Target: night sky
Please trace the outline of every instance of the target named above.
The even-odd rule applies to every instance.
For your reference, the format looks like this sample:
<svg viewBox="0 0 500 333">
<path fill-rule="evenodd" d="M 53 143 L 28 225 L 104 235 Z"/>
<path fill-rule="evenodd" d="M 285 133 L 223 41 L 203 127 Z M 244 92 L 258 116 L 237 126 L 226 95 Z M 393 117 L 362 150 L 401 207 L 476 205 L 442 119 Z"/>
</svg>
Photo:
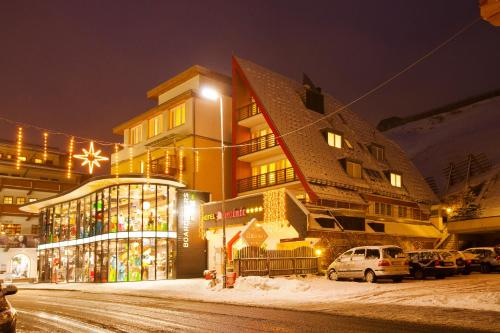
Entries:
<svg viewBox="0 0 500 333">
<path fill-rule="evenodd" d="M 112 133 L 112 127 L 152 107 L 154 103 L 145 99 L 147 90 L 194 64 L 199 64 L 230 75 L 232 53 L 299 80 L 305 71 L 315 83 L 342 101 L 349 102 L 423 55 L 479 16 L 478 0 L 421 1 L 270 1 L 86 1 L 0 1 L 0 116 L 82 136 L 107 140 L 120 141 Z M 452 43 L 382 90 L 351 107 L 375 125 L 383 118 L 394 115 L 401 116 L 423 111 L 473 95 L 500 88 L 500 30 L 481 20 Z M 14 139 L 14 128 L 2 126 L 2 138 Z M 30 141 L 40 143 L 40 139 L 31 134 Z"/>
</svg>

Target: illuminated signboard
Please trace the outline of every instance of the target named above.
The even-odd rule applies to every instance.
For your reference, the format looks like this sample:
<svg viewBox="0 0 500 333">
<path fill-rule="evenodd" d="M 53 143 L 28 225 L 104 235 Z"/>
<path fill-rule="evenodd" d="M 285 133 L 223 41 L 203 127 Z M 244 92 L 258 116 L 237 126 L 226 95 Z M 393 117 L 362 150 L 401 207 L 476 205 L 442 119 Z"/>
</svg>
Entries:
<svg viewBox="0 0 500 333">
<path fill-rule="evenodd" d="M 209 193 L 205 192 L 186 190 L 177 190 L 177 260 L 176 265 L 177 271 L 176 278 L 182 278 L 199 277 L 200 273 L 206 268 L 206 242 L 201 236 L 199 231 L 200 213 L 200 205 L 205 202 L 209 201 L 210 197 Z"/>
</svg>

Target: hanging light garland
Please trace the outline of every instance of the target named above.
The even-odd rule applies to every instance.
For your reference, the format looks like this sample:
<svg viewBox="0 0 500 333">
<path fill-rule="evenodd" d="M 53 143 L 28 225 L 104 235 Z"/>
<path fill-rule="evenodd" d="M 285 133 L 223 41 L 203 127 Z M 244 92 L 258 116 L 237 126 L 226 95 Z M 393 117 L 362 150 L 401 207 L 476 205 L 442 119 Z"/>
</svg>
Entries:
<svg viewBox="0 0 500 333">
<path fill-rule="evenodd" d="M 199 171 L 199 151 L 197 150 L 194 151 L 195 163 L 195 172 L 198 173 Z"/>
<path fill-rule="evenodd" d="M 48 156 L 48 132 L 44 132 L 43 135 L 43 159 L 44 163 L 46 163 Z"/>
<path fill-rule="evenodd" d="M 19 170 L 21 165 L 21 161 L 22 155 L 21 157 L 22 149 L 23 132 L 23 128 L 22 127 L 18 127 L 17 136 L 17 152 L 16 169 Z"/>
<path fill-rule="evenodd" d="M 74 147 L 74 137 L 71 137 L 69 144 L 68 150 L 68 154 L 67 171 L 67 179 L 71 179 L 72 162 Z"/>
<path fill-rule="evenodd" d="M 166 150 L 165 163 L 165 174 L 167 174 L 168 176 L 170 169 L 169 171 L 170 167 L 170 163 L 171 165 L 170 158 L 170 154 L 168 150 Z"/>
<path fill-rule="evenodd" d="M 151 170 L 150 168 L 151 166 L 150 160 L 151 162 L 151 152 L 149 148 L 148 147 L 147 151 L 146 172 L 146 177 L 148 180 L 149 182 Z"/>
<path fill-rule="evenodd" d="M 263 202 L 264 218 L 264 222 L 269 224 L 276 231 L 284 227 L 286 222 L 286 216 L 285 189 L 279 189 L 275 190 L 270 190 L 263 193 Z"/>
<path fill-rule="evenodd" d="M 183 159 L 183 150 L 181 149 L 179 149 L 179 153 L 178 157 L 179 159 L 178 163 L 179 171 L 179 182 L 183 183 L 183 170 L 184 166 Z"/>
<path fill-rule="evenodd" d="M 119 172 L 118 155 L 118 144 L 116 144 L 114 145 L 114 149 L 115 171 L 115 177 L 118 178 L 119 178 Z"/>
<path fill-rule="evenodd" d="M 131 147 L 129 147 L 129 173 L 133 173 L 133 148 Z"/>
</svg>

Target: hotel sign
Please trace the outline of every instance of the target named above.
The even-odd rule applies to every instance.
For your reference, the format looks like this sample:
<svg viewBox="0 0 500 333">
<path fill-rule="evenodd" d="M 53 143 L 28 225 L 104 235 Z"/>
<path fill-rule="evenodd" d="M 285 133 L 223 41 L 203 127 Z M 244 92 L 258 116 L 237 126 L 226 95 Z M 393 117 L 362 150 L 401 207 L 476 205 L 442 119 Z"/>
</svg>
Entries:
<svg viewBox="0 0 500 333">
<path fill-rule="evenodd" d="M 268 237 L 268 235 L 260 224 L 255 221 L 254 220 L 247 228 L 247 229 L 242 232 L 241 237 L 248 245 L 248 246 L 259 247 L 261 246 Z"/>
</svg>

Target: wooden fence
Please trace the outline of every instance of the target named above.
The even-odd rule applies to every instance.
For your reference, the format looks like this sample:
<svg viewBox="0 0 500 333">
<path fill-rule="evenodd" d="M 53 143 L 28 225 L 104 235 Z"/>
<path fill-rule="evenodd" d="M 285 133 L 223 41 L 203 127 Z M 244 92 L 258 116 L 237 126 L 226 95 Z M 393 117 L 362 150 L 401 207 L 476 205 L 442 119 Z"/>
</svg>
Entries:
<svg viewBox="0 0 500 333">
<path fill-rule="evenodd" d="M 235 252 L 234 269 L 239 276 L 265 276 L 292 275 L 315 274 L 318 272 L 318 259 L 314 254 L 314 249 L 307 247 L 300 247 L 293 250 L 267 250 L 257 247 L 245 247 Z"/>
</svg>

